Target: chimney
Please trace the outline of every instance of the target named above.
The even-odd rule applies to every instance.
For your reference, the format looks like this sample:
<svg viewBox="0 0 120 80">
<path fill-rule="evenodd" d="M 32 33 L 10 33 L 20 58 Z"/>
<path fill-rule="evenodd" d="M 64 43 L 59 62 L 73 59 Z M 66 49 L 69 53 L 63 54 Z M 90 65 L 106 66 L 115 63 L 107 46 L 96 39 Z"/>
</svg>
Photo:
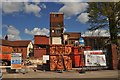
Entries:
<svg viewBox="0 0 120 80">
<path fill-rule="evenodd" d="M 8 40 L 8 36 L 6 34 L 5 39 L 6 40 Z"/>
</svg>

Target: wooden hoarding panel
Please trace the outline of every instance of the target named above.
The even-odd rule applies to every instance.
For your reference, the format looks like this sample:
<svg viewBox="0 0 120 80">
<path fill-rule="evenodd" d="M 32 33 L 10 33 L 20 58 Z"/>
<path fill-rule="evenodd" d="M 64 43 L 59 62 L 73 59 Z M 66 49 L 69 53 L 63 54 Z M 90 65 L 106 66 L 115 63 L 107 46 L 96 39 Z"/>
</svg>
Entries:
<svg viewBox="0 0 120 80">
<path fill-rule="evenodd" d="M 72 51 L 71 46 L 59 45 L 51 45 L 50 48 L 50 70 L 64 70 L 64 69 L 68 70 L 72 69 L 72 60 L 70 55 Z"/>
</svg>

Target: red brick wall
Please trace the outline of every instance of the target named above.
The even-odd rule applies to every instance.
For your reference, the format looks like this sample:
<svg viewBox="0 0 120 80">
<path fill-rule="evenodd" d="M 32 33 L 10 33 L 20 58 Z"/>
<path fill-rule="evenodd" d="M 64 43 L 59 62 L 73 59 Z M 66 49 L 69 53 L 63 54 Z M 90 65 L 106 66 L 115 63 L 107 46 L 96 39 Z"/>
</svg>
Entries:
<svg viewBox="0 0 120 80">
<path fill-rule="evenodd" d="M 62 35 L 64 28 L 64 14 L 60 13 L 51 13 L 50 16 L 50 36 L 54 37 L 52 36 L 57 37 L 63 36 Z M 57 33 L 57 30 L 60 30 L 60 34 Z M 54 32 L 51 31 L 54 30 Z M 56 16 L 57 14 L 57 18 Z"/>
<path fill-rule="evenodd" d="M 40 49 L 34 49 L 34 57 L 37 58 L 42 59 L 43 55 L 47 54 L 46 53 L 46 49 L 44 48 Z"/>
<path fill-rule="evenodd" d="M 14 47 L 14 52 L 18 53 L 22 53 L 22 58 L 25 59 L 27 58 L 27 48 L 25 47 Z"/>
<path fill-rule="evenodd" d="M 118 61 L 117 48 L 115 47 L 118 47 L 114 44 L 111 45 L 112 49 L 112 63 L 113 69 L 117 69 L 118 67 Z"/>
<path fill-rule="evenodd" d="M 13 51 L 12 47 L 6 46 L 0 46 L 0 52 L 4 53 L 5 52 L 9 53 L 13 52 Z"/>
<path fill-rule="evenodd" d="M 57 14 L 60 16 L 56 17 L 55 16 L 54 18 L 55 14 L 50 14 L 50 23 L 60 22 L 61 24 L 61 22 L 64 23 L 64 15 L 62 14 Z"/>
<path fill-rule="evenodd" d="M 9 46 L 0 46 L 0 59 L 9 60 L 11 60 L 11 53 L 13 52 L 13 48 Z"/>
<path fill-rule="evenodd" d="M 85 46 L 85 50 L 91 50 L 91 46 Z"/>
<path fill-rule="evenodd" d="M 44 44 L 48 45 L 49 43 L 49 37 L 36 35 L 35 37 L 34 35 L 34 44 Z"/>
<path fill-rule="evenodd" d="M 23 49 L 22 54 L 22 58 L 25 59 L 27 58 L 27 48 L 21 48 Z"/>
<path fill-rule="evenodd" d="M 2 51 L 1 50 L 0 53 L 1 51 L 3 55 L 4 53 L 9 54 L 13 52 L 20 53 L 22 53 L 22 57 L 24 60 L 27 56 L 27 48 L 25 47 L 14 47 L 14 48 L 7 46 L 0 46 L 0 50 L 2 49 Z M 9 55 L 8 58 L 9 61 L 11 59 Z M 5 57 L 1 57 L 2 55 L 0 57 L 0 58 L 4 58 Z M 22 48 L 22 52 L 21 50 Z"/>
</svg>

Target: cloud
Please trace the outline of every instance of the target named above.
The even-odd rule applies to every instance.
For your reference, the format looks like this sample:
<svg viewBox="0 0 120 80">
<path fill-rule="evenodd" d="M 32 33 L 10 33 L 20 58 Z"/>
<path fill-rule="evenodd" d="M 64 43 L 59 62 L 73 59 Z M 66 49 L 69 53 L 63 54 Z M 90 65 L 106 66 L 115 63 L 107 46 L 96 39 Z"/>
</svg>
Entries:
<svg viewBox="0 0 120 80">
<path fill-rule="evenodd" d="M 45 28 L 40 29 L 42 28 L 36 28 L 38 27 L 35 28 L 32 30 L 31 31 L 26 28 L 24 31 L 26 34 L 33 35 L 44 35 L 49 36 L 49 29 Z"/>
<path fill-rule="evenodd" d="M 63 12 L 64 13 L 66 17 L 70 17 L 76 15 L 77 15 L 87 10 L 88 6 L 88 3 L 84 3 L 76 2 L 63 2 L 64 6 L 59 9 L 59 12 Z"/>
<path fill-rule="evenodd" d="M 0 39 L 2 39 L 2 35 L 0 33 Z"/>
<path fill-rule="evenodd" d="M 40 17 L 39 11 L 40 13 L 41 9 L 37 4 L 31 4 L 25 3 L 24 11 L 27 13 L 31 13 L 36 14 L 34 15 Z"/>
<path fill-rule="evenodd" d="M 18 30 L 14 27 L 13 26 L 9 26 L 7 32 L 11 34 L 19 34 L 20 33 L 19 30 Z"/>
<path fill-rule="evenodd" d="M 92 31 L 87 31 L 83 34 L 81 35 L 84 36 L 110 36 L 110 34 L 108 30 L 96 29 L 98 30 Z"/>
<path fill-rule="evenodd" d="M 64 27 L 64 31 L 65 33 L 67 29 Z"/>
<path fill-rule="evenodd" d="M 41 4 L 40 7 L 46 9 L 47 8 L 45 4 Z"/>
<path fill-rule="evenodd" d="M 120 0 L 81 0 L 84 2 L 119 2 Z"/>
<path fill-rule="evenodd" d="M 1 28 L 8 28 L 8 25 L 4 24 L 3 23 Z"/>
<path fill-rule="evenodd" d="M 42 8 L 45 9 L 46 9 L 46 5 L 44 4 L 40 4 L 40 6 L 38 5 L 39 3 L 38 2 L 36 3 L 22 2 L 3 2 L 2 7 L 2 9 L 3 13 L 8 14 L 20 12 L 24 12 L 28 14 L 32 13 L 33 14 L 38 17 L 40 17 L 40 12 Z"/>
<path fill-rule="evenodd" d="M 3 12 L 7 14 L 21 11 L 23 10 L 23 3 L 19 2 L 21 3 L 17 2 L 5 2 L 2 4 L 2 8 Z"/>
<path fill-rule="evenodd" d="M 0 0 L 0 2 L 119 2 L 120 0 Z"/>
<path fill-rule="evenodd" d="M 59 2 L 81 2 L 85 0 L 83 0 L 59 0 Z"/>
<path fill-rule="evenodd" d="M 2 9 L 2 3 L 0 1 L 0 12 Z"/>
<path fill-rule="evenodd" d="M 88 13 L 82 13 L 77 17 L 77 21 L 81 22 L 82 23 L 86 23 L 89 19 L 88 15 L 90 14 Z"/>
<path fill-rule="evenodd" d="M 28 2 L 30 0 L 1 0 L 1 2 Z"/>
<path fill-rule="evenodd" d="M 8 39 L 11 40 L 21 40 L 20 35 L 19 37 L 20 31 L 13 26 L 10 25 L 7 29 Z"/>
</svg>

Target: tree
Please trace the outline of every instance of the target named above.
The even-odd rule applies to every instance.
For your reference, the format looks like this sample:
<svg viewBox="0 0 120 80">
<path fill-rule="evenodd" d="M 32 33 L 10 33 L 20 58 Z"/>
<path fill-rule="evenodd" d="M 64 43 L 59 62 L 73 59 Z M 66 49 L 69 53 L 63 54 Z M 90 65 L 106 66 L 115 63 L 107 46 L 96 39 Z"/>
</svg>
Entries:
<svg viewBox="0 0 120 80">
<path fill-rule="evenodd" d="M 101 28 L 106 28 L 106 26 L 109 30 L 110 34 L 110 38 L 111 44 L 116 44 L 118 46 L 118 50 L 119 51 L 119 46 L 117 37 L 120 32 L 120 2 L 103 2 L 105 3 L 99 2 L 101 3 L 97 2 L 99 3 L 89 3 L 88 14 L 89 12 L 89 18 L 90 18 L 88 22 L 90 23 L 91 27 L 89 30 L 95 30 Z M 120 58 L 119 57 L 113 58 L 115 60 L 112 60 L 112 56 L 111 59 L 112 61 L 117 61 L 118 58 L 119 62 L 120 62 Z M 118 63 L 117 66 L 115 63 L 111 63 L 111 61 L 109 61 L 110 63 L 111 64 L 115 66 L 116 67 L 120 65 L 120 63 Z M 112 52 L 111 50 L 111 52 L 112 54 L 109 55 L 115 54 L 113 55 L 117 55 L 116 56 L 120 55 L 120 53 L 116 54 L 117 52 L 113 53 Z"/>
<path fill-rule="evenodd" d="M 120 2 L 100 2 L 96 3 L 89 3 L 88 14 L 89 12 L 89 18 L 90 18 L 88 22 L 91 24 L 89 25 L 93 27 L 89 28 L 89 30 L 95 30 L 101 28 L 107 28 L 105 27 L 109 28 L 111 43 L 113 44 L 117 44 L 117 37 L 119 32 L 120 34 Z"/>
</svg>

